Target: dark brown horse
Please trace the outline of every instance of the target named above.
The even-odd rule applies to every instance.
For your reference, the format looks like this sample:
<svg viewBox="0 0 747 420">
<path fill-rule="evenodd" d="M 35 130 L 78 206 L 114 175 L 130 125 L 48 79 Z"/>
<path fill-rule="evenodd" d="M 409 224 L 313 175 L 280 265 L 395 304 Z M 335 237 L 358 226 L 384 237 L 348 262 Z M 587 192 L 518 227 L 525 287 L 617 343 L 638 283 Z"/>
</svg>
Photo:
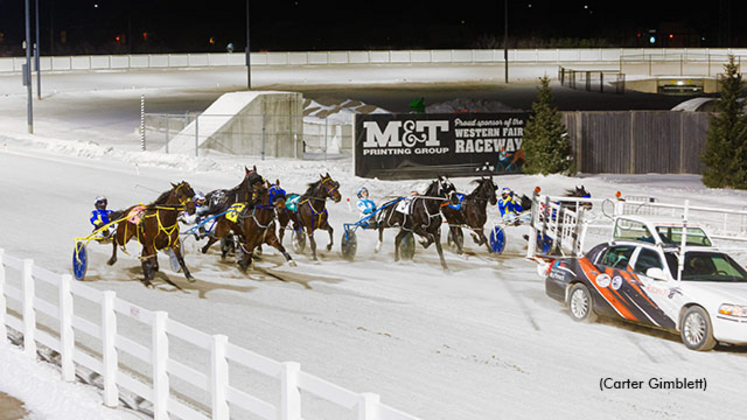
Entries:
<svg viewBox="0 0 747 420">
<path fill-rule="evenodd" d="M 157 251 L 172 249 L 185 276 L 191 282 L 195 281 L 185 264 L 181 251 L 181 244 L 179 240 L 179 227 L 177 219 L 179 213 L 185 211 L 189 214 L 195 214 L 195 204 L 192 200 L 195 194 L 189 183 L 183 181 L 178 184 L 171 184 L 172 188 L 162 194 L 152 203 L 146 206 L 133 206 L 123 211 L 120 216 L 132 216 L 118 224 L 114 238 L 112 255 L 107 264 L 112 266 L 117 260 L 117 246 L 124 247 L 133 236 L 137 236 L 138 241 L 142 246 L 140 258 L 144 275 L 143 283 L 147 286 L 151 286 L 156 273 L 159 269 L 157 258 Z"/>
<path fill-rule="evenodd" d="M 440 229 L 442 222 L 440 207 L 445 202 L 457 203 L 454 186 L 445 176 L 441 176 L 430 184 L 423 196 L 415 196 L 406 200 L 410 202 L 406 211 L 400 211 L 397 204 L 385 204 L 381 206 L 383 210 L 378 213 L 377 224 L 379 231 L 379 249 L 383 239 L 383 232 L 385 228 L 400 227 L 400 230 L 395 239 L 395 261 L 399 261 L 399 248 L 402 240 L 409 232 L 413 232 L 423 238 L 421 245 L 425 248 L 435 243 L 443 270 L 448 270 L 440 241 Z M 396 200 L 405 200 L 400 198 Z"/>
<path fill-rule="evenodd" d="M 265 188 L 259 190 L 259 203 L 249 210 L 248 206 L 239 216 L 236 223 L 231 226 L 239 241 L 239 248 L 242 252 L 238 264 L 241 271 L 246 271 L 251 264 L 254 250 L 264 244 L 274 247 L 283 255 L 291 266 L 296 266 L 294 262 L 279 240 L 276 234 L 275 220 L 276 212 L 285 208 L 285 194 L 276 194 L 271 197 L 269 190 L 271 186 L 268 182 Z"/>
<path fill-rule="evenodd" d="M 450 235 L 457 247 L 457 254 L 463 254 L 462 241 L 457 239 L 463 238 L 461 227 L 467 227 L 473 231 L 472 235 L 474 242 L 478 245 L 485 245 L 490 253 L 490 246 L 483 230 L 487 219 L 487 204 L 497 205 L 497 197 L 496 193 L 497 187 L 491 178 L 483 177 L 472 182 L 478 184 L 476 188 L 469 194 L 465 196 L 459 204 L 455 205 L 448 203 L 442 204 L 441 211 L 449 225 Z"/>
<path fill-rule="evenodd" d="M 320 180 L 313 183 L 308 184 L 308 189 L 298 200 L 297 210 L 288 212 L 289 218 L 304 229 L 309 240 L 312 252 L 312 259 L 317 261 L 316 248 L 316 244 L 313 235 L 314 231 L 318 229 L 323 229 L 328 231 L 329 235 L 329 243 L 327 247 L 327 251 L 331 251 L 333 244 L 333 229 L 328 222 L 328 213 L 326 209 L 326 201 L 329 197 L 337 203 L 341 201 L 342 197 L 339 191 L 340 184 L 332 179 L 328 172 L 325 176 L 320 175 Z"/>
</svg>

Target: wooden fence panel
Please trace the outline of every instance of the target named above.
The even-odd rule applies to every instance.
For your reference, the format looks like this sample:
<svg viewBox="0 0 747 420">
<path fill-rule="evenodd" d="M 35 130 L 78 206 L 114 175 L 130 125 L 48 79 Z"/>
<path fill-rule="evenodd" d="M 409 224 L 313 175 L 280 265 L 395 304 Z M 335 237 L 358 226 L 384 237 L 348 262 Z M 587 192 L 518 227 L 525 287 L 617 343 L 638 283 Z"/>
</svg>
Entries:
<svg viewBox="0 0 747 420">
<path fill-rule="evenodd" d="M 705 145 L 709 119 L 707 113 L 662 111 L 600 111 L 580 112 L 564 112 L 563 120 L 572 141 L 577 171 L 585 173 L 609 173 L 632 174 L 661 173 L 687 173 L 698 174 L 702 172 L 700 156 Z"/>
</svg>

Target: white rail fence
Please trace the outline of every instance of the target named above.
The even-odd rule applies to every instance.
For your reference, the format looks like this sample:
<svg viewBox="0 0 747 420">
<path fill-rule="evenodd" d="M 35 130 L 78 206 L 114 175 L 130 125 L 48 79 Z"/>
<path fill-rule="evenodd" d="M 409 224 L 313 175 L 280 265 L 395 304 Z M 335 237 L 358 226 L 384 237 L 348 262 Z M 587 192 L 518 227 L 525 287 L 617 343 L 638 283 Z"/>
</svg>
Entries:
<svg viewBox="0 0 747 420">
<path fill-rule="evenodd" d="M 29 259 L 17 259 L 6 254 L 0 248 L 0 340 L 8 340 L 8 327 L 23 334 L 23 348 L 28 357 L 37 358 L 37 342 L 59 353 L 62 380 L 74 381 L 76 377 L 76 363 L 103 376 L 103 398 L 105 406 L 114 407 L 119 405 L 120 387 L 152 403 L 154 419 L 167 419 L 173 416 L 182 419 L 230 419 L 232 407 L 239 407 L 257 418 L 271 420 L 300 420 L 303 416 L 301 390 L 344 409 L 350 419 L 369 420 L 413 420 L 418 418 L 382 404 L 377 394 L 353 392 L 302 371 L 296 362 L 281 363 L 232 344 L 225 335 L 210 335 L 170 319 L 165 311 L 150 311 L 118 298 L 113 291 L 100 291 L 73 280 L 70 275 L 59 275 L 37 266 Z M 240 367 L 273 379 L 278 382 L 279 404 L 271 404 L 228 382 L 231 371 Z M 210 361 L 202 372 L 170 357 L 169 339 L 185 341 L 210 353 Z M 172 380 L 181 380 L 209 394 L 209 410 L 202 410 L 179 398 L 171 385 Z M 150 328 L 150 348 L 117 332 L 117 325 L 125 318 L 135 321 L 144 328 Z M 152 374 L 149 381 L 143 381 L 122 368 L 121 352 L 148 365 Z M 100 306 L 100 324 L 74 312 L 74 304 L 79 298 Z M 101 357 L 76 346 L 76 333 L 83 333 L 101 344 Z M 57 326 L 40 327 L 37 322 L 37 313 L 44 314 L 54 320 Z M 51 286 L 56 292 L 56 299 L 43 299 L 36 289 Z M 18 275 L 20 287 L 13 287 L 8 280 L 10 272 Z M 16 310 L 12 309 L 9 300 L 14 301 Z"/>
<path fill-rule="evenodd" d="M 252 53 L 250 59 L 253 66 L 343 65 L 388 64 L 418 64 L 503 63 L 503 49 L 473 49 L 469 50 L 404 50 L 368 51 L 273 52 Z M 544 63 L 548 64 L 573 63 L 607 63 L 618 67 L 624 62 L 635 62 L 643 59 L 661 61 L 683 60 L 698 62 L 712 60 L 726 60 L 726 55 L 747 56 L 747 49 L 669 49 L 657 48 L 635 49 L 611 48 L 591 48 L 587 49 L 514 49 L 508 51 L 509 63 Z M 201 54 L 153 54 L 119 55 L 66 56 L 40 57 L 41 71 L 75 71 L 186 68 L 245 66 L 245 55 L 241 53 L 205 53 Z M 0 58 L 0 73 L 7 72 L 20 73 L 26 57 Z"/>
</svg>

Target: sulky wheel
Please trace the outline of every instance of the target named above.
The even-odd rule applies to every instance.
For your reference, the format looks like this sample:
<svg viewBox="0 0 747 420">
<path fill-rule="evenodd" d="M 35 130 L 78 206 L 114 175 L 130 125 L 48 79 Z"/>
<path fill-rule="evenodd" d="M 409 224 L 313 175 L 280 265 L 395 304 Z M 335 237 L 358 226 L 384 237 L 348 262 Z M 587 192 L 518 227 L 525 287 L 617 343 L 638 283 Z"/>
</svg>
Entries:
<svg viewBox="0 0 747 420">
<path fill-rule="evenodd" d="M 407 260 L 412 260 L 414 256 L 416 247 L 416 243 L 415 238 L 412 232 L 408 232 L 402 239 L 400 246 L 400 255 L 402 259 Z"/>
<path fill-rule="evenodd" d="M 342 236 L 341 245 L 341 249 L 342 255 L 345 260 L 352 261 L 354 260 L 357 250 L 357 240 L 356 235 L 354 230 L 350 229 L 345 229 Z"/>
<path fill-rule="evenodd" d="M 74 251 L 72 260 L 73 274 L 76 280 L 83 281 L 85 277 L 87 270 L 88 263 L 87 254 L 87 249 L 85 243 L 81 242 L 77 242 Z"/>
<path fill-rule="evenodd" d="M 490 248 L 493 253 L 497 254 L 501 254 L 504 250 L 506 246 L 506 237 L 505 232 L 501 226 L 495 226 L 493 230 L 490 232 L 489 241 Z"/>
<path fill-rule="evenodd" d="M 306 245 L 306 237 L 303 230 L 292 230 L 292 244 L 294 252 L 299 254 L 304 252 Z"/>
</svg>

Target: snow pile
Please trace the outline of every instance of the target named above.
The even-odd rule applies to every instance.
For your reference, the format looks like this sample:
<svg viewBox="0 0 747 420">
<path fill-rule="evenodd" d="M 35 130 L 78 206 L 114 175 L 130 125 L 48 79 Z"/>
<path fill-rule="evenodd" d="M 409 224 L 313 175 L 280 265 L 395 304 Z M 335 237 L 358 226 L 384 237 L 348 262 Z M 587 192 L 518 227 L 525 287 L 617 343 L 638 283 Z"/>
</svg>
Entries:
<svg viewBox="0 0 747 420">
<path fill-rule="evenodd" d="M 303 105 L 304 111 L 304 122 L 311 123 L 323 123 L 326 119 L 327 123 L 339 125 L 348 124 L 352 124 L 354 114 L 372 114 L 391 113 L 386 110 L 373 105 L 369 105 L 359 101 L 348 99 L 320 98 L 316 100 L 306 99 Z"/>
<path fill-rule="evenodd" d="M 111 419 L 115 420 L 138 419 L 136 415 L 121 409 L 109 409 L 103 406 L 101 397 L 93 388 L 78 384 L 64 382 L 60 380 L 60 373 L 49 364 L 33 362 L 18 349 L 6 343 L 0 343 L 0 390 L 24 402 L 26 410 L 31 412 L 27 419 L 63 420 L 92 420 Z"/>
<path fill-rule="evenodd" d="M 508 106 L 500 102 L 477 99 L 463 99 L 459 98 L 453 100 L 432 105 L 426 107 L 426 113 L 443 113 L 466 112 L 506 112 L 521 111 Z"/>
</svg>

